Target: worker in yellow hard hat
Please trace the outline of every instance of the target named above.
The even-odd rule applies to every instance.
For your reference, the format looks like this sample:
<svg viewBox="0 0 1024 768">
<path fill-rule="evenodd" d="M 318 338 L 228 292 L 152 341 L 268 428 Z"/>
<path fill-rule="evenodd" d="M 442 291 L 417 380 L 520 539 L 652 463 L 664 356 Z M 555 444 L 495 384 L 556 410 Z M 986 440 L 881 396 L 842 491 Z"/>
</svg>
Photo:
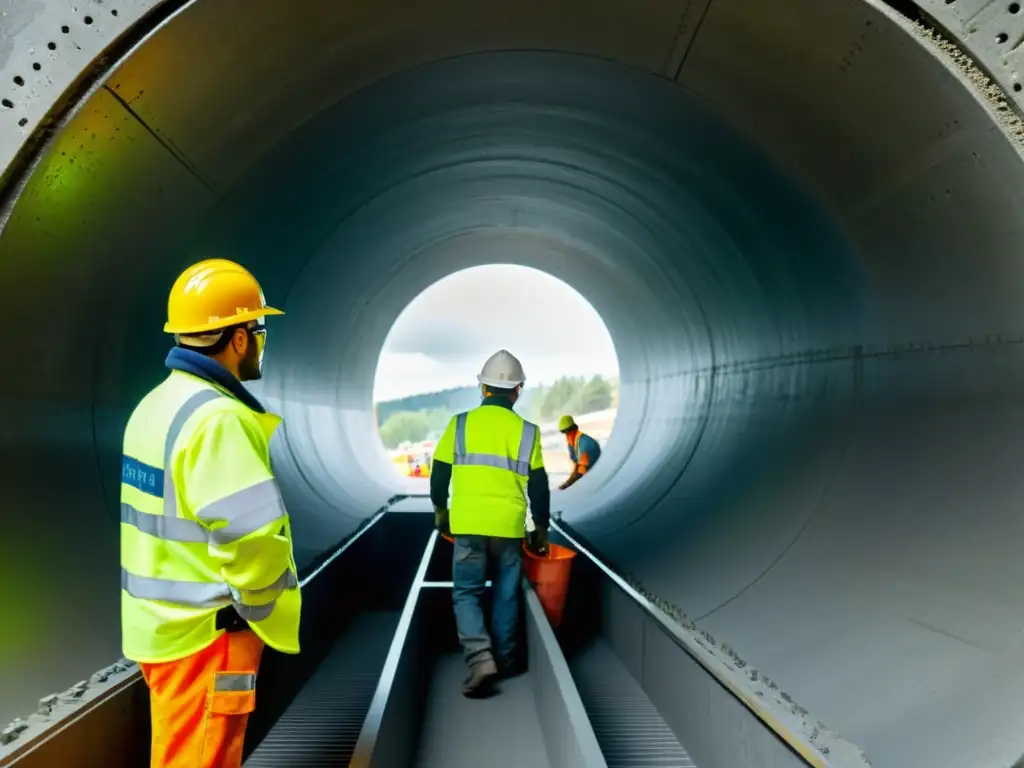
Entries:
<svg viewBox="0 0 1024 768">
<path fill-rule="evenodd" d="M 559 488 L 564 490 L 570 487 L 595 466 L 601 454 L 601 449 L 597 440 L 583 433 L 570 415 L 563 415 L 559 421 L 558 428 L 566 437 L 569 454 L 574 467 L 569 477 Z"/>
<path fill-rule="evenodd" d="M 269 438 L 280 423 L 241 384 L 261 377 L 265 336 L 264 317 L 284 314 L 266 305 L 259 283 L 246 269 L 228 260 L 203 261 L 184 271 L 171 288 L 165 329 L 177 342 L 165 361 L 170 375 L 141 401 L 129 419 L 124 438 L 121 486 L 121 585 L 123 654 L 139 663 L 150 692 L 152 731 L 151 768 L 239 768 L 248 714 L 254 710 L 256 674 L 265 644 L 284 653 L 298 654 L 301 601 L 288 515 L 270 465 Z"/>
</svg>

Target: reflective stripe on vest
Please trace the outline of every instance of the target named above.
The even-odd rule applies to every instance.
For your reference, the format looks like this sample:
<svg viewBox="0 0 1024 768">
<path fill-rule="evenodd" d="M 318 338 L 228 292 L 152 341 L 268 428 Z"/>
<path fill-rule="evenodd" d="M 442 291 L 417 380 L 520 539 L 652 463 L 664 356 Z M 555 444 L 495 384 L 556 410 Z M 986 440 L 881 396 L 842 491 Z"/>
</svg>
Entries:
<svg viewBox="0 0 1024 768">
<path fill-rule="evenodd" d="M 468 414 L 464 412 L 459 414 L 456 419 L 454 442 L 453 466 L 483 466 L 507 470 L 524 477 L 528 477 L 530 472 L 530 460 L 537 429 L 536 425 L 524 421 L 518 455 L 517 459 L 490 454 L 478 453 L 468 453 L 466 449 L 466 427 Z"/>
<path fill-rule="evenodd" d="M 180 518 L 144 513 L 125 503 L 121 503 L 121 522 L 131 526 L 146 534 L 162 540 L 187 543 L 203 543 L 208 541 L 210 534 L 200 525 L 193 521 Z"/>
<path fill-rule="evenodd" d="M 214 691 L 246 692 L 254 690 L 256 683 L 256 674 L 252 673 L 218 673 L 215 677 Z"/>
<path fill-rule="evenodd" d="M 202 406 L 222 396 L 217 390 L 203 390 L 195 394 L 184 403 L 173 419 L 166 437 L 164 455 L 163 511 L 165 516 L 178 517 L 176 494 L 172 474 L 169 470 L 170 460 L 174 445 L 188 419 Z"/>
<path fill-rule="evenodd" d="M 269 586 L 256 590 L 237 590 L 224 583 L 200 582 L 188 582 L 139 576 L 131 573 L 121 568 L 121 588 L 137 599 L 151 600 L 197 608 L 218 608 L 232 604 L 241 617 L 248 621 L 261 621 L 270 616 L 281 592 L 298 587 L 298 580 L 295 574 L 289 569 Z M 274 598 L 263 604 L 253 604 L 249 602 L 250 597 L 263 595 L 275 592 Z"/>
<path fill-rule="evenodd" d="M 133 597 L 139 599 L 157 601 L 193 608 L 220 608 L 232 605 L 242 619 L 248 621 L 263 621 L 271 615 L 276 604 L 276 598 L 265 604 L 255 606 L 247 605 L 232 598 L 232 593 L 227 584 L 190 582 L 144 577 L 129 573 L 122 568 L 121 573 L 121 588 Z"/>
<path fill-rule="evenodd" d="M 197 517 L 209 524 L 225 521 L 226 525 L 212 530 L 195 521 L 168 515 L 157 515 L 141 512 L 125 502 L 121 506 L 121 522 L 131 526 L 146 534 L 165 541 L 192 543 L 208 542 L 217 545 L 229 544 L 260 529 L 285 515 L 285 507 L 276 481 L 266 481 L 209 504 L 197 513 Z"/>
<path fill-rule="evenodd" d="M 224 583 L 200 582 L 189 582 L 145 577 L 130 573 L 121 567 L 121 587 L 133 597 L 140 599 L 158 601 L 198 608 L 213 608 L 227 606 L 231 601 L 231 595 L 228 585 Z"/>
<path fill-rule="evenodd" d="M 209 535 L 212 543 L 221 545 L 233 542 L 246 536 L 283 517 L 285 513 L 285 507 L 276 481 L 268 480 L 256 485 L 246 488 L 210 504 L 195 513 L 197 518 L 210 525 L 226 520 L 226 525 L 211 531 Z"/>
</svg>

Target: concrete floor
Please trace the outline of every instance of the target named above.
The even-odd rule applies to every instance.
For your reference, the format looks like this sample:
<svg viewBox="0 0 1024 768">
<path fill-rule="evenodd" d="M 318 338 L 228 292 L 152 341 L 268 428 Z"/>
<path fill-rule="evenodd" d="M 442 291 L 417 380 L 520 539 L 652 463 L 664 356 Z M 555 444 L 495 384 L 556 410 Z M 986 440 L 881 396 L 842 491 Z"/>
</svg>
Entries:
<svg viewBox="0 0 1024 768">
<path fill-rule="evenodd" d="M 427 703 L 427 713 L 416 764 L 420 768 L 516 768 L 549 768 L 548 760 L 528 674 L 500 683 L 500 692 L 491 698 L 473 701 L 461 695 L 461 685 L 468 672 L 460 653 L 449 653 L 439 657 L 431 680 Z"/>
</svg>

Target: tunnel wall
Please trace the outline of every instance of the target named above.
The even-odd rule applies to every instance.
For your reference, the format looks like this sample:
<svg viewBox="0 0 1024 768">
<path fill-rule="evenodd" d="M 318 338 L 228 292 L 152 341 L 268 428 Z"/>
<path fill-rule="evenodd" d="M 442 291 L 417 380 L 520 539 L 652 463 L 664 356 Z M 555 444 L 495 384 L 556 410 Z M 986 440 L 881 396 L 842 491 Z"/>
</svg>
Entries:
<svg viewBox="0 0 1024 768">
<path fill-rule="evenodd" d="M 504 17 L 454 1 L 387 8 L 206 0 L 190 5 L 113 72 L 44 152 L 0 236 L 0 318 L 8 329 L 0 478 L 15 534 L 3 577 L 21 620 L 3 630 L 2 713 L 22 713 L 31 699 L 75 681 L 116 655 L 116 485 L 117 449 L 127 412 L 160 375 L 165 342 L 158 333 L 167 285 L 186 262 L 213 253 L 243 258 L 290 313 L 274 328 L 261 395 L 287 417 L 273 454 L 295 517 L 300 558 L 346 533 L 392 490 L 373 478 L 382 458 L 367 447 L 373 364 L 391 322 L 419 289 L 454 269 L 501 259 L 543 268 L 581 290 L 606 319 L 622 360 L 623 404 L 614 438 L 592 479 L 561 497 L 564 516 L 618 566 L 721 637 L 881 765 L 936 764 L 1005 765 L 1024 750 L 1016 730 L 1019 654 L 1015 500 L 1021 492 L 1011 460 L 1019 415 L 1019 154 L 1004 133 L 1006 118 L 970 89 L 964 75 L 882 5 L 856 1 L 522 4 Z M 91 55 L 151 5 L 141 2 L 69 27 L 73 52 L 39 53 L 56 8 L 19 17 L 44 64 L 0 124 L 8 154 Z M 382 76 L 462 54 L 526 49 L 583 54 L 558 61 L 537 54 L 413 71 L 331 107 Z M 33 58 L 15 46 L 3 66 L 8 80 Z M 66 653 L 67 627 L 75 627 L 76 653 Z M 685 94 L 641 73 L 677 80 Z"/>
<path fill-rule="evenodd" d="M 454 61 L 399 76 L 338 106 L 282 144 L 238 184 L 240 207 L 265 211 L 260 226 L 225 209 L 202 248 L 210 252 L 299 252 L 305 232 L 324 230 L 320 217 L 332 216 L 336 232 L 325 239 L 288 294 L 289 322 L 281 325 L 277 363 L 269 368 L 265 388 L 277 392 L 289 423 L 317 424 L 303 470 L 334 464 L 336 478 L 349 469 L 340 455 L 355 423 L 320 418 L 321 408 L 347 413 L 364 408 L 379 350 L 396 314 L 425 286 L 456 269 L 496 259 L 546 269 L 583 290 L 612 330 L 627 391 L 615 430 L 626 437 L 611 444 L 594 482 L 615 478 L 608 498 L 629 494 L 636 510 L 648 509 L 676 478 L 653 467 L 673 465 L 697 440 L 711 387 L 703 378 L 691 393 L 676 389 L 687 374 L 749 358 L 756 347 L 782 356 L 810 343 L 824 348 L 827 328 L 856 323 L 857 301 L 842 293 L 858 286 L 851 253 L 820 211 L 779 182 L 779 172 L 724 132 L 696 103 L 665 105 L 672 89 L 664 83 L 583 59 L 521 54 Z M 615 110 L 594 109 L 593 81 L 617 95 Z M 302 340 L 322 349 L 327 338 L 346 344 L 338 355 L 317 355 Z M 337 293 L 323 286 L 343 285 L 358 299 L 339 311 Z M 304 189 L 281 202 L 277 189 L 300 180 Z M 830 253 L 832 261 L 812 263 L 813 254 Z M 498 108 L 504 103 L 518 104 L 514 116 Z M 666 413 L 667 402 L 693 412 Z M 641 443 L 626 442 L 641 429 L 647 439 Z M 558 83 L 544 83 L 555 69 L 562 73 Z M 317 495 L 337 498 L 326 486 Z M 324 168 L 333 146 L 334 165 Z"/>
</svg>

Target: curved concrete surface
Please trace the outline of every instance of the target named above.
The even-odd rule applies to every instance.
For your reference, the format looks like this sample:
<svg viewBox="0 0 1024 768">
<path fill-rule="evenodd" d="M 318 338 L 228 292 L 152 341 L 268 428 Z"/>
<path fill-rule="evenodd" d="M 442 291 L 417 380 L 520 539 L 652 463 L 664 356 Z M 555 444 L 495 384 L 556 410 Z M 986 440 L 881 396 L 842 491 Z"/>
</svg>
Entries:
<svg viewBox="0 0 1024 768">
<path fill-rule="evenodd" d="M 558 498 L 566 521 L 648 589 L 682 609 L 882 766 L 1007 766 L 1024 752 L 1024 611 L 1019 437 L 1024 419 L 1024 307 L 1020 300 L 1024 165 L 990 105 L 972 92 L 966 79 L 883 5 L 862 0 L 661 0 L 640 3 L 525 0 L 507 9 L 452 0 L 387 4 L 202 0 L 187 5 L 113 71 L 40 156 L 0 236 L 0 324 L 5 330 L 0 476 L 8 532 L 0 565 L 8 619 L 0 630 L 0 715 L 21 714 L 41 695 L 73 683 L 117 655 L 117 476 L 122 425 L 137 399 L 159 379 L 166 342 L 159 333 L 167 287 L 182 265 L 219 253 L 247 262 L 289 314 L 273 326 L 261 395 L 287 419 L 274 451 L 304 561 L 347 533 L 395 491 L 371 427 L 370 394 L 379 348 L 402 307 L 431 282 L 457 269 L 497 261 L 545 268 L 583 293 L 605 318 L 620 356 L 623 394 L 614 437 L 593 477 Z M 109 1 L 87 26 L 110 38 L 154 3 L 138 1 L 116 18 Z M 41 67 L 11 93 L 47 94 L 58 80 Z M 0 118 L 21 120 L 39 104 L 28 99 Z M 26 24 L 60 21 L 53 5 Z M 68 66 L 59 47 L 45 63 Z"/>
</svg>

